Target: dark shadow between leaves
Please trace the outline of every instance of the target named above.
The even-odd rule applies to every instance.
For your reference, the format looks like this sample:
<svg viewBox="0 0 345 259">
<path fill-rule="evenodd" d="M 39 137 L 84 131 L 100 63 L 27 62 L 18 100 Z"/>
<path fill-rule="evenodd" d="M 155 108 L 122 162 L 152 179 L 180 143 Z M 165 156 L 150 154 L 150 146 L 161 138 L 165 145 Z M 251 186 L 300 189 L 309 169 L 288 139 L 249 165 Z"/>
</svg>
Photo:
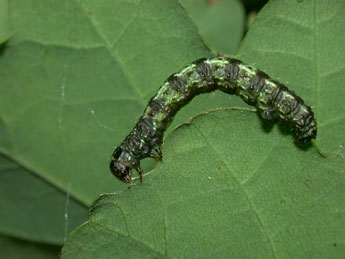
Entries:
<svg viewBox="0 0 345 259">
<path fill-rule="evenodd" d="M 6 48 L 7 42 L 3 42 L 5 43 L 0 44 L 0 58 L 2 56 Z"/>
</svg>

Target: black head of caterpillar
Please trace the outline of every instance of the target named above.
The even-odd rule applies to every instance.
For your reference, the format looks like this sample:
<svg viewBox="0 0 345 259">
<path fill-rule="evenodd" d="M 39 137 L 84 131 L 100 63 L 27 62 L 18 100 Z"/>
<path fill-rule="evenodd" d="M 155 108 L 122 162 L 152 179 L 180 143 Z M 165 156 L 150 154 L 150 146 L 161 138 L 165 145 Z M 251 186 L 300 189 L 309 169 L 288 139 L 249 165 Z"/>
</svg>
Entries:
<svg viewBox="0 0 345 259">
<path fill-rule="evenodd" d="M 140 159 L 135 156 L 133 156 L 132 152 L 124 150 L 120 147 L 118 147 L 114 152 L 110 164 L 110 169 L 113 175 L 119 179 L 120 180 L 126 182 L 131 182 L 132 178 L 132 169 L 135 168 L 139 174 L 141 181 L 143 173 L 142 169 L 138 166 L 140 163 Z M 157 155 L 152 152 L 151 151 L 149 156 L 155 159 L 156 160 L 161 160 L 162 158 L 162 154 L 160 148 L 156 147 L 155 151 L 159 154 Z"/>
<path fill-rule="evenodd" d="M 120 157 L 124 152 L 123 151 L 119 146 L 114 152 L 110 165 L 110 169 L 114 176 L 123 181 L 128 183 L 129 182 L 132 180 L 131 177 L 131 171 L 132 167 L 124 160 L 121 160 Z"/>
<path fill-rule="evenodd" d="M 145 110 L 144 114 L 139 120 L 132 131 L 115 151 L 110 164 L 110 170 L 116 177 L 125 182 L 132 181 L 132 169 L 137 169 L 141 180 L 143 172 L 140 166 L 140 160 L 146 157 L 151 157 L 158 160 L 162 157 L 159 147 L 162 143 L 164 132 L 172 121 L 177 111 L 193 99 L 198 94 L 219 90 L 225 93 L 237 95 L 247 103 L 254 106 L 265 120 L 277 119 L 290 125 L 294 133 L 296 140 L 302 143 L 307 143 L 316 137 L 317 131 L 317 124 L 311 108 L 305 104 L 303 100 L 285 86 L 269 77 L 268 75 L 252 66 L 245 64 L 238 60 L 224 57 L 201 59 L 187 66 L 179 72 L 170 76 L 160 88 L 157 93 L 150 101 Z M 152 153 L 154 149 L 158 154 Z"/>
</svg>

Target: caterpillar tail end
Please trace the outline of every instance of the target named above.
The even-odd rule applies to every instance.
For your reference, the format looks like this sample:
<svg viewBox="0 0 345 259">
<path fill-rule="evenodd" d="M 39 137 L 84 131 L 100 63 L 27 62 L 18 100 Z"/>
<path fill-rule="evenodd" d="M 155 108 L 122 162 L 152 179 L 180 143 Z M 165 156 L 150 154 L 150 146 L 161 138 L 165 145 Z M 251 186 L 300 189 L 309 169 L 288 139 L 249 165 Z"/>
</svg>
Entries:
<svg viewBox="0 0 345 259">
<path fill-rule="evenodd" d="M 303 144 L 309 143 L 311 140 L 316 138 L 317 134 L 317 124 L 315 119 L 312 119 L 309 124 L 301 129 L 299 128 L 296 133 L 296 138 L 298 141 L 299 142 Z"/>
</svg>

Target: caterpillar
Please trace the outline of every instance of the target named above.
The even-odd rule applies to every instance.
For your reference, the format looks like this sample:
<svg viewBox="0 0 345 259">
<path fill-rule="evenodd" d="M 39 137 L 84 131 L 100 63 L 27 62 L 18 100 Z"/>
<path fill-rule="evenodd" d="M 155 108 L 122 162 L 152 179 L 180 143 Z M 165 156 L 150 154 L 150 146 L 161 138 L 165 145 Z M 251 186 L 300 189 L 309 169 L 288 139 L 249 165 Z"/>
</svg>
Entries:
<svg viewBox="0 0 345 259">
<path fill-rule="evenodd" d="M 179 72 L 171 75 L 159 89 L 155 96 L 151 98 L 143 114 L 132 131 L 115 150 L 111 158 L 110 169 L 113 175 L 125 182 L 130 182 L 132 178 L 132 169 L 136 169 L 142 181 L 143 171 L 140 167 L 140 160 L 144 158 L 149 157 L 159 160 L 163 157 L 160 148 L 163 141 L 163 134 L 170 124 L 178 110 L 187 104 L 197 95 L 219 90 L 229 94 L 236 94 L 247 103 L 254 106 L 265 120 L 278 119 L 282 122 L 290 124 L 295 136 L 295 139 L 302 143 L 306 143 L 315 138 L 317 133 L 317 124 L 313 112 L 309 106 L 305 105 L 303 100 L 285 86 L 277 81 L 272 79 L 268 75 L 252 66 L 235 59 L 225 57 L 200 59 L 187 66 Z"/>
</svg>

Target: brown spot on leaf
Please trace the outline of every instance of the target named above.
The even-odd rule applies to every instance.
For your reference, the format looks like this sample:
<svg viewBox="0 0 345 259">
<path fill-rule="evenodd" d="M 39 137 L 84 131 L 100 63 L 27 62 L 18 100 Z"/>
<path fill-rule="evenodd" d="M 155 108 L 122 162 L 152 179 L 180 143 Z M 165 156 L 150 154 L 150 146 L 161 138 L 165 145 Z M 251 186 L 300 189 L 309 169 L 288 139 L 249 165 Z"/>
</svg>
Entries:
<svg viewBox="0 0 345 259">
<path fill-rule="evenodd" d="M 306 179 L 304 183 L 305 183 L 305 185 L 309 186 L 313 183 L 311 179 Z"/>
<path fill-rule="evenodd" d="M 219 1 L 217 0 L 207 0 L 207 4 L 210 6 L 211 6 L 217 3 Z"/>
</svg>

